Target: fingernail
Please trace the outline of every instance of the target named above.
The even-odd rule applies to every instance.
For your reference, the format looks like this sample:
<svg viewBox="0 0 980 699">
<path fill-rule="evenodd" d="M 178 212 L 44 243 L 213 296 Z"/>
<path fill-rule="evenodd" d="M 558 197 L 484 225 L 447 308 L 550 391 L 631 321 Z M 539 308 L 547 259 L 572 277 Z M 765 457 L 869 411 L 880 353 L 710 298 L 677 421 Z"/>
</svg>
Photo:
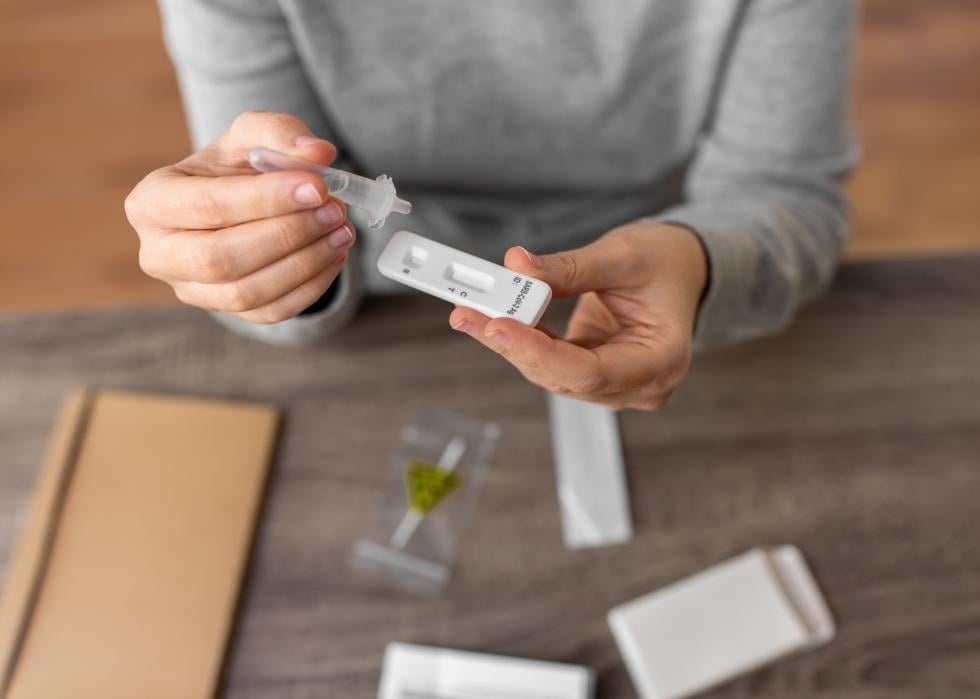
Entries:
<svg viewBox="0 0 980 699">
<path fill-rule="evenodd" d="M 455 330 L 472 336 L 474 334 L 475 328 L 474 324 L 464 318 L 455 320 L 451 323 L 451 327 Z"/>
<path fill-rule="evenodd" d="M 531 265 L 537 269 L 544 269 L 544 264 L 541 258 L 533 254 L 522 246 L 518 246 L 528 259 Z"/>
<path fill-rule="evenodd" d="M 509 348 L 512 344 L 512 339 L 505 333 L 495 328 L 485 331 L 485 338 L 490 341 L 490 343 L 498 346 L 502 348 Z"/>
<path fill-rule="evenodd" d="M 343 214 L 340 208 L 336 204 L 331 202 L 316 209 L 314 215 L 317 221 L 325 225 L 330 225 L 339 224 L 343 219 Z"/>
<path fill-rule="evenodd" d="M 308 205 L 319 205 L 324 203 L 320 193 L 312 183 L 305 183 L 297 187 L 294 193 L 294 198 L 299 204 Z"/>
<path fill-rule="evenodd" d="M 334 248 L 341 248 L 350 243 L 354 238 L 352 233 L 345 225 L 328 235 L 327 240 L 329 245 Z"/>
<path fill-rule="evenodd" d="M 318 138 L 313 136 L 300 136 L 295 139 L 295 145 L 300 148 L 317 143 L 323 142 L 323 139 Z"/>
</svg>

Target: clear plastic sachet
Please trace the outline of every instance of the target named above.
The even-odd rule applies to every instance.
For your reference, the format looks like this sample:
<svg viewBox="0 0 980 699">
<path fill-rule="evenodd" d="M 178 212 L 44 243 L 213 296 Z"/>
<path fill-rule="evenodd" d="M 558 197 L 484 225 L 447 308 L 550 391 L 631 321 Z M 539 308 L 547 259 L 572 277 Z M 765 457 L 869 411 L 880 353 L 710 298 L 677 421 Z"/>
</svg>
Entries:
<svg viewBox="0 0 980 699">
<path fill-rule="evenodd" d="M 497 424 L 477 421 L 455 413 L 435 412 L 420 416 L 401 428 L 401 442 L 392 457 L 389 478 L 374 525 L 366 537 L 355 543 L 352 554 L 352 564 L 356 569 L 392 586 L 421 594 L 437 594 L 448 583 L 466 525 L 474 509 L 483 477 L 492 460 L 499 434 Z"/>
</svg>

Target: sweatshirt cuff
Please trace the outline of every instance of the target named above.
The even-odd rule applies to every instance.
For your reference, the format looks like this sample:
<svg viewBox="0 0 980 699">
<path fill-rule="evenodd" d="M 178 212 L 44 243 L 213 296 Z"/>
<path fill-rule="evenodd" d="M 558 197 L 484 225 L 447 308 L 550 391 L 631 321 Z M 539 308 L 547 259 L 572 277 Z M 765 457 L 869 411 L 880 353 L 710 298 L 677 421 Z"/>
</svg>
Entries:
<svg viewBox="0 0 980 699">
<path fill-rule="evenodd" d="M 318 300 L 298 314 L 300 316 L 307 316 L 319 314 L 330 309 L 337 297 L 339 289 L 342 283 L 341 279 L 346 273 L 342 270 L 334 281 L 325 291 Z"/>
</svg>

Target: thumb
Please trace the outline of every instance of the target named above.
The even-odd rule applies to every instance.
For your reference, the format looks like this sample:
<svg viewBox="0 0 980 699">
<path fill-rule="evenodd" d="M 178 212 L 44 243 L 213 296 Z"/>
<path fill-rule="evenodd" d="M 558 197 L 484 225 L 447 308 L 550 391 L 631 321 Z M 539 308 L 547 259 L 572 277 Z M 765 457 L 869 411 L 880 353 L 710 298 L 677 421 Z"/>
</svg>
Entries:
<svg viewBox="0 0 980 699">
<path fill-rule="evenodd" d="M 234 168 L 245 167 L 250 169 L 248 162 L 248 152 L 255 147 L 264 147 L 323 165 L 329 165 L 337 155 L 336 147 L 332 143 L 316 137 L 301 119 L 289 114 L 258 111 L 249 111 L 238 116 L 232 123 L 228 130 L 216 139 L 207 150 L 210 157 L 218 157 L 226 166 Z"/>
<path fill-rule="evenodd" d="M 614 288 L 623 286 L 623 269 L 625 265 L 617 246 L 608 244 L 603 237 L 594 242 L 581 248 L 548 255 L 536 255 L 521 246 L 511 247 L 505 255 L 505 266 L 513 270 L 547 282 L 556 297 L 578 295 L 586 292 Z"/>
</svg>

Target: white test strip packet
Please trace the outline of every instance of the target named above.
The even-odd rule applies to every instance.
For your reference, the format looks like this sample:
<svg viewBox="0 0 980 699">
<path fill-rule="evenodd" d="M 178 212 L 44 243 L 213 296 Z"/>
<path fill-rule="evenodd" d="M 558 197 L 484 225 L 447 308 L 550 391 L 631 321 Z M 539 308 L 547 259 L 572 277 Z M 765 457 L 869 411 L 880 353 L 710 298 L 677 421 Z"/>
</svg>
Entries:
<svg viewBox="0 0 980 699">
<path fill-rule="evenodd" d="M 391 643 L 386 647 L 378 699 L 589 699 L 593 698 L 594 674 L 590 669 L 582 666 L 477 653 L 404 643 Z"/>
<path fill-rule="evenodd" d="M 608 621 L 635 687 L 643 699 L 678 699 L 696 694 L 794 652 L 816 647 L 830 641 L 836 632 L 833 619 L 800 551 L 794 546 L 755 549 L 616 608 L 609 613 Z"/>
<path fill-rule="evenodd" d="M 454 304 L 471 308 L 491 318 L 509 317 L 532 327 L 539 322 L 551 299 L 552 291 L 546 282 L 519 274 L 502 266 L 423 237 L 409 231 L 402 230 L 394 234 L 378 258 L 377 268 L 383 276 Z"/>
<path fill-rule="evenodd" d="M 570 549 L 618 544 L 628 541 L 633 534 L 625 471 L 617 419 L 613 411 L 603 406 L 549 393 L 549 411 L 564 543 Z"/>
</svg>

